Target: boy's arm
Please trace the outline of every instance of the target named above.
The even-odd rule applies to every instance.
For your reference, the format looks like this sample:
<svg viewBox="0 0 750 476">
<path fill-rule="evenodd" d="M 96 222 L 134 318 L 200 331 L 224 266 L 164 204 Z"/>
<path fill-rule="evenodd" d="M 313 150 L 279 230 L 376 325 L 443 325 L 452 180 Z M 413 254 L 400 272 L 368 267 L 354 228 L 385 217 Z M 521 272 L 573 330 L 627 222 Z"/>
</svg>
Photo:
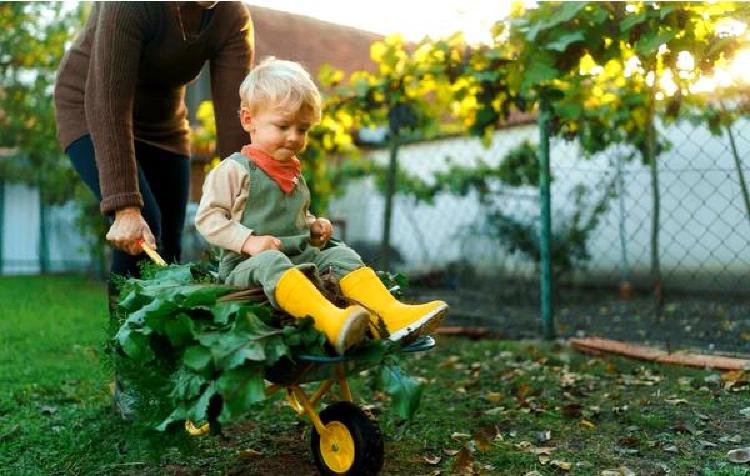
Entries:
<svg viewBox="0 0 750 476">
<path fill-rule="evenodd" d="M 306 214 L 305 221 L 307 228 L 310 228 L 313 223 L 317 220 L 317 217 L 312 214 L 309 210 L 306 210 Z"/>
<path fill-rule="evenodd" d="M 202 197 L 195 218 L 195 225 L 200 234 L 212 245 L 240 253 L 247 238 L 251 235 L 252 231 L 240 223 L 241 218 L 248 195 L 249 187 L 249 174 L 236 160 L 225 160 L 209 173 L 204 183 Z"/>
</svg>

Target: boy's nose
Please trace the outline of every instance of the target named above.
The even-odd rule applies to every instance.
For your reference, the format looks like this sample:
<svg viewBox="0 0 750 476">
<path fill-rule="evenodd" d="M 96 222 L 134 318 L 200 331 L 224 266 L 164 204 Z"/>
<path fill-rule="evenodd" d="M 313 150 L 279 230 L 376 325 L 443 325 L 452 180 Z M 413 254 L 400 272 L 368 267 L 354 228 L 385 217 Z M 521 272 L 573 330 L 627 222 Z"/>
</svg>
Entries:
<svg viewBox="0 0 750 476">
<path fill-rule="evenodd" d="M 295 143 L 299 143 L 301 141 L 302 135 L 302 134 L 297 131 L 293 130 L 288 133 L 287 137 L 287 141 Z"/>
</svg>

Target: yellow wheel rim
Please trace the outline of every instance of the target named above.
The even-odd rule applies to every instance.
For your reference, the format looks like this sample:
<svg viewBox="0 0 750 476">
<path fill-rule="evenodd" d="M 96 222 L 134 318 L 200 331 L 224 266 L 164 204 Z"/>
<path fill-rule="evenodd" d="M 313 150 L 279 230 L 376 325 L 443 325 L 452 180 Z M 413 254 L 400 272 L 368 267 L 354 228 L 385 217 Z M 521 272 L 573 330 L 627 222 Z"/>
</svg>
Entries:
<svg viewBox="0 0 750 476">
<path fill-rule="evenodd" d="M 323 459 L 328 468 L 337 473 L 344 473 L 350 469 L 354 462 L 355 456 L 355 449 L 354 441 L 348 428 L 343 423 L 336 421 L 326 424 L 324 434 L 320 435 L 320 452 Z"/>
</svg>

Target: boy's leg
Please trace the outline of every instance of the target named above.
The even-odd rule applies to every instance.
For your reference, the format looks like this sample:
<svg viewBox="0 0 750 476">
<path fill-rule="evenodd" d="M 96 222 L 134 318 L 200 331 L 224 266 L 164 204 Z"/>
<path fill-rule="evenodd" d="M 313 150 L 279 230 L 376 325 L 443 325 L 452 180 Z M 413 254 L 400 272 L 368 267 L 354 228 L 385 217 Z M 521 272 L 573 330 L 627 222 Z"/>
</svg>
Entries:
<svg viewBox="0 0 750 476">
<path fill-rule="evenodd" d="M 272 305 L 277 308 L 279 307 L 275 296 L 275 290 L 279 280 L 286 271 L 294 267 L 292 263 L 286 255 L 279 251 L 271 251 L 269 250 L 248 258 L 241 262 L 230 272 L 225 281 L 226 284 L 244 287 L 250 287 L 259 286 L 263 288 L 264 292 Z"/>
<path fill-rule="evenodd" d="M 314 263 L 321 272 L 331 269 L 336 279 L 338 280 L 365 265 L 360 256 L 351 248 L 343 244 L 338 244 L 324 248 L 314 259 Z"/>
<path fill-rule="evenodd" d="M 282 252 L 269 250 L 249 258 L 236 266 L 226 279 L 227 284 L 242 286 L 260 285 L 273 306 L 282 309 L 296 318 L 312 317 L 316 328 L 323 333 L 339 354 L 343 353 L 351 346 L 361 341 L 366 330 L 368 319 L 368 313 L 359 306 L 350 306 L 345 309 L 338 308 L 327 300 L 313 284 Z"/>
<path fill-rule="evenodd" d="M 393 341 L 408 340 L 430 331 L 438 325 L 447 313 L 448 306 L 442 301 L 433 301 L 428 303 L 415 305 L 403 304 L 393 297 L 372 269 L 364 265 L 357 253 L 342 243 L 322 250 L 316 260 L 316 264 L 321 269 L 331 268 L 338 279 L 342 294 L 350 300 L 363 306 L 373 313 L 371 328 L 377 336 L 380 328 L 379 317 L 389 334 L 389 339 Z"/>
</svg>

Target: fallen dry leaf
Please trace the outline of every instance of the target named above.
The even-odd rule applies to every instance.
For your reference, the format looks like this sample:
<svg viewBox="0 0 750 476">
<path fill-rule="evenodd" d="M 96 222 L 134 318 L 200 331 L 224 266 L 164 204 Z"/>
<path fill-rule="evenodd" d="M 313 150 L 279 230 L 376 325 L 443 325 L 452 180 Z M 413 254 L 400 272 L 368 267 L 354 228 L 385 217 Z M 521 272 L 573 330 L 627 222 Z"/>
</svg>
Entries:
<svg viewBox="0 0 750 476">
<path fill-rule="evenodd" d="M 724 443 L 730 442 L 733 443 L 740 443 L 742 440 L 742 436 L 738 434 L 737 435 L 729 436 L 724 436 L 720 437 L 720 441 Z"/>
<path fill-rule="evenodd" d="M 448 456 L 454 456 L 461 450 L 447 449 L 443 449 L 443 453 Z"/>
<path fill-rule="evenodd" d="M 430 455 L 426 456 L 423 456 L 423 460 L 428 464 L 432 465 L 436 465 L 439 464 L 442 459 L 440 456 L 434 455 Z"/>
<path fill-rule="evenodd" d="M 582 405 L 575 403 L 570 403 L 572 404 L 567 404 L 562 407 L 561 412 L 563 416 L 570 418 L 576 418 L 581 416 L 582 410 Z"/>
<path fill-rule="evenodd" d="M 537 441 L 537 442 L 542 443 L 546 442 L 550 440 L 551 440 L 551 431 L 549 430 L 545 430 L 543 431 L 539 431 L 535 433 L 535 437 Z"/>
<path fill-rule="evenodd" d="M 496 427 L 485 426 L 479 428 L 474 432 L 473 436 L 473 440 L 475 444 L 477 450 L 482 451 L 486 451 L 492 447 L 492 442 L 495 438 L 496 434 Z"/>
<path fill-rule="evenodd" d="M 450 437 L 452 439 L 456 441 L 459 440 L 472 437 L 471 436 L 471 435 L 464 433 L 457 432 L 453 432 Z"/>
<path fill-rule="evenodd" d="M 745 463 L 750 462 L 750 447 L 743 448 L 739 448 L 731 450 L 727 453 L 727 458 L 730 462 L 735 463 Z"/>
<path fill-rule="evenodd" d="M 734 383 L 742 381 L 747 380 L 746 372 L 743 370 L 731 370 L 733 371 L 728 371 L 721 374 L 721 380 L 725 382 L 734 382 Z"/>
<path fill-rule="evenodd" d="M 585 419 L 584 419 L 580 422 L 583 427 L 591 429 L 595 428 L 596 425 L 590 421 Z"/>
<path fill-rule="evenodd" d="M 565 471 L 569 471 L 572 467 L 572 463 L 566 461 L 558 460 L 552 460 L 550 463 L 550 467 L 551 467 Z"/>
<path fill-rule="evenodd" d="M 523 451 L 529 451 L 533 446 L 531 442 L 529 441 L 524 440 L 514 445 L 516 449 Z"/>
<path fill-rule="evenodd" d="M 457 454 L 452 463 L 450 473 L 460 475 L 474 475 L 474 457 L 468 448 L 464 447 Z"/>
<path fill-rule="evenodd" d="M 500 392 L 488 392 L 485 397 L 486 399 L 487 400 L 494 403 L 495 402 L 501 401 L 503 398 L 503 394 Z"/>
<path fill-rule="evenodd" d="M 687 404 L 689 402 L 685 399 L 673 398 L 669 398 L 664 400 L 667 403 L 672 405 Z"/>
<path fill-rule="evenodd" d="M 238 456 L 242 458 L 251 458 L 261 456 L 264 454 L 262 452 L 254 449 L 244 449 L 238 451 Z"/>
<path fill-rule="evenodd" d="M 557 447 L 539 447 L 531 449 L 531 452 L 538 455 L 545 455 L 550 456 L 552 453 L 556 448 Z"/>
<path fill-rule="evenodd" d="M 619 467 L 621 468 L 613 469 L 608 469 L 600 471 L 600 476 L 635 476 L 635 472 L 624 466 Z"/>
</svg>

